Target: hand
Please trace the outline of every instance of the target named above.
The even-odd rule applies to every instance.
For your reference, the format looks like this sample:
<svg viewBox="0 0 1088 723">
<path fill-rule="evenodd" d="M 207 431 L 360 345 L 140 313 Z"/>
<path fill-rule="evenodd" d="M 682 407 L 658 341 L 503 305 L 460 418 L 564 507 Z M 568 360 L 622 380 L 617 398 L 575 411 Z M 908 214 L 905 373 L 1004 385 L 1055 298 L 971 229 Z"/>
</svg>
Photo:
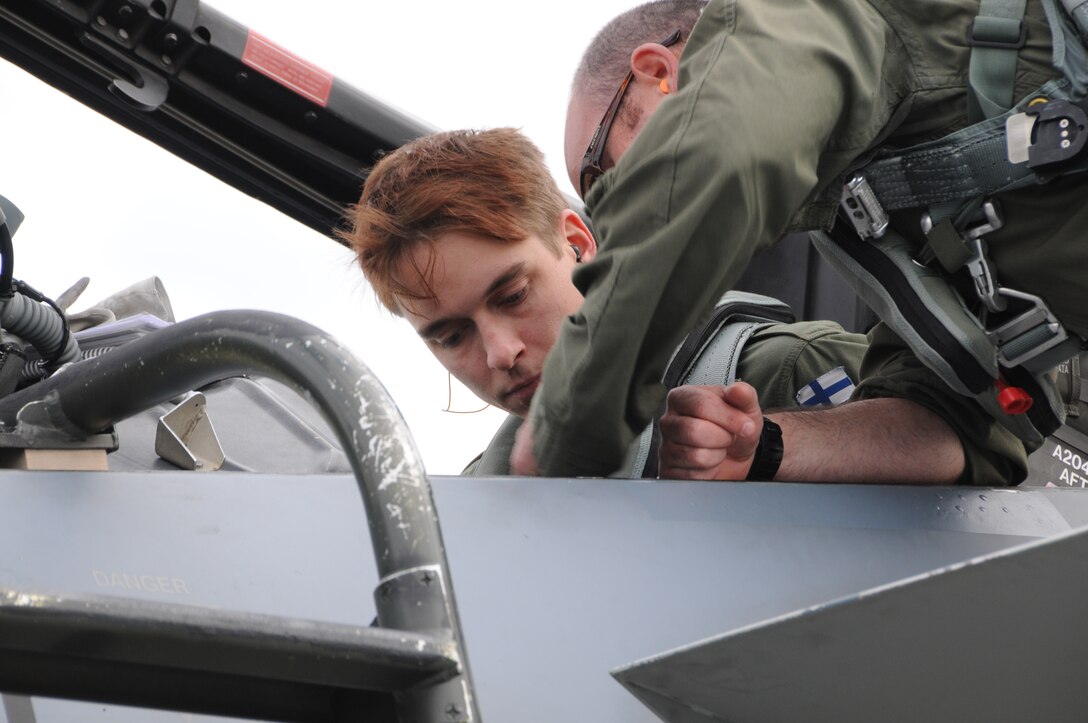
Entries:
<svg viewBox="0 0 1088 723">
<path fill-rule="evenodd" d="M 522 476 L 539 476 L 539 471 L 532 446 L 532 424 L 527 418 L 521 425 L 516 435 L 510 459 L 510 466 L 511 474 Z"/>
<path fill-rule="evenodd" d="M 739 382 L 729 386 L 683 386 L 672 389 L 668 394 L 666 411 L 660 420 L 661 442 L 659 453 L 659 476 L 664 479 L 699 479 L 744 480 L 752 464 L 762 429 L 763 419 L 755 389 L 746 383 Z"/>
</svg>

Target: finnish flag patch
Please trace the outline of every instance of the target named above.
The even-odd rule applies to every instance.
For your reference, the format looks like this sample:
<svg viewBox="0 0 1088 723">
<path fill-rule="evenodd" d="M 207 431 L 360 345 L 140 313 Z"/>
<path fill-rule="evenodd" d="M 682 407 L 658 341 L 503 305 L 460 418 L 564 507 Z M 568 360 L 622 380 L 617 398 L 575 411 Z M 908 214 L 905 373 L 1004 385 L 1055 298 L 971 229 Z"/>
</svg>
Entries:
<svg viewBox="0 0 1088 723">
<path fill-rule="evenodd" d="M 795 398 L 800 405 L 805 406 L 838 405 L 848 400 L 856 387 L 842 366 L 840 366 L 825 373 L 803 387 L 796 393 Z"/>
</svg>

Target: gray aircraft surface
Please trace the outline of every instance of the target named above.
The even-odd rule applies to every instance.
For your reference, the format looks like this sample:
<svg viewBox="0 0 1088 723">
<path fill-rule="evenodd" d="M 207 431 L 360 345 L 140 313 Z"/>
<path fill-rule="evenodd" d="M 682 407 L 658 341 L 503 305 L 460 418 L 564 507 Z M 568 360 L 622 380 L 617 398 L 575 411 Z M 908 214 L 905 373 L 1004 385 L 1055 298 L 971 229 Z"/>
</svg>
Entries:
<svg viewBox="0 0 1088 723">
<path fill-rule="evenodd" d="M 1088 706 L 1082 675 L 1086 635 L 1078 610 L 1088 591 L 1087 429 L 1080 428 L 1080 358 L 1065 366 L 1071 419 L 1033 458 L 1030 480 L 1016 488 L 994 489 L 596 479 L 457 478 L 427 475 L 393 400 L 366 366 L 320 329 L 285 315 L 226 310 L 175 322 L 154 281 L 128 291 L 161 306 L 107 325 L 71 332 L 60 306 L 11 276 L 21 212 L 3 199 L 0 220 L 0 719 L 7 723 L 176 720 L 629 722 L 910 721 L 1081 721 Z M 431 129 L 334 78 L 312 74 L 290 54 L 197 0 L 0 0 L 0 55 L 115 121 L 330 238 L 376 155 Z M 831 318 L 863 330 L 870 317 L 802 238 L 790 238 L 757 260 L 741 287 L 785 297 L 801 318 Z"/>
</svg>

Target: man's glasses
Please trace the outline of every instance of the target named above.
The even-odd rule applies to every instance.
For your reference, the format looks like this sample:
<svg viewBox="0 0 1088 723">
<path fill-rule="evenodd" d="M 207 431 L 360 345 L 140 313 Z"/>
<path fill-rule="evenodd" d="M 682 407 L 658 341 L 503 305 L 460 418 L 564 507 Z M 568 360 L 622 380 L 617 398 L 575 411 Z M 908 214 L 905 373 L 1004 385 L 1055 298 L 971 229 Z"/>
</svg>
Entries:
<svg viewBox="0 0 1088 723">
<path fill-rule="evenodd" d="M 579 185 L 580 195 L 584 199 L 594 181 L 605 172 L 600 163 L 611 127 L 614 121 L 626 91 L 634 76 L 633 71 L 629 71 L 622 82 L 594 133 L 582 160 L 579 176 Z M 681 37 L 681 31 L 677 30 L 658 44 L 667 47 L 677 44 Z"/>
</svg>

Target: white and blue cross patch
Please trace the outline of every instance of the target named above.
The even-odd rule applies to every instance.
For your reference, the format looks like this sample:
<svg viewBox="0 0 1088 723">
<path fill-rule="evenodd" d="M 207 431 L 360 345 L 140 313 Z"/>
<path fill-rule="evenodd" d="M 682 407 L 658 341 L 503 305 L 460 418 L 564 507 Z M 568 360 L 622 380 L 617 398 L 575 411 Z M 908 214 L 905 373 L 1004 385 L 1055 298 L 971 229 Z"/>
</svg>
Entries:
<svg viewBox="0 0 1088 723">
<path fill-rule="evenodd" d="M 842 365 L 823 374 L 816 379 L 799 389 L 795 397 L 796 401 L 803 406 L 838 405 L 848 400 L 856 387 Z"/>
</svg>

